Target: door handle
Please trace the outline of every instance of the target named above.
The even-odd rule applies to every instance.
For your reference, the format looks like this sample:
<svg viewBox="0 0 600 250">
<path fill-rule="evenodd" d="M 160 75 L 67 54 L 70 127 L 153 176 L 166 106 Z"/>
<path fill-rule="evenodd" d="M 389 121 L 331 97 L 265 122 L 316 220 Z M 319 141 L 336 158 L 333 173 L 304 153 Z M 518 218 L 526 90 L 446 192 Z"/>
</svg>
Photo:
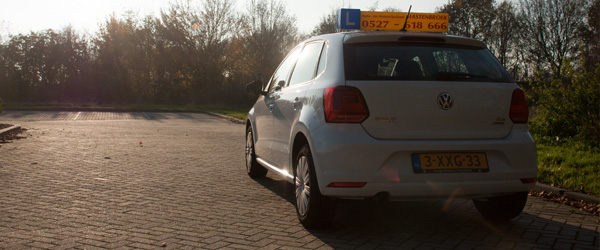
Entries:
<svg viewBox="0 0 600 250">
<path fill-rule="evenodd" d="M 300 98 L 296 97 L 293 102 L 293 106 L 295 110 L 297 110 L 301 108 L 302 106 L 302 102 L 298 99 Z"/>
<path fill-rule="evenodd" d="M 275 105 L 275 100 L 274 102 L 273 97 L 271 93 L 268 97 L 267 95 L 268 98 L 265 98 L 265 104 L 270 111 L 272 111 L 273 110 Z"/>
</svg>

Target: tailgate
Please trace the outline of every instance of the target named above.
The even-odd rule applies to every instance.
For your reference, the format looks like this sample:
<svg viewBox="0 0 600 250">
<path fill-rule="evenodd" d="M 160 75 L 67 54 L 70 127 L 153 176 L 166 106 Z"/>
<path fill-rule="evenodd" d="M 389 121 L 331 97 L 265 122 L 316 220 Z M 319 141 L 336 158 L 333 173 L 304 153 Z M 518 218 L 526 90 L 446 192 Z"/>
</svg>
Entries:
<svg viewBox="0 0 600 250">
<path fill-rule="evenodd" d="M 505 138 L 510 132 L 512 125 L 509 114 L 512 93 L 516 86 L 509 83 L 477 82 L 406 81 L 347 81 L 347 85 L 359 88 L 364 96 L 371 116 L 361 124 L 372 137 L 379 139 L 486 139 Z M 445 92 L 446 96 L 440 97 Z M 441 104 L 451 104 L 445 106 Z"/>
</svg>

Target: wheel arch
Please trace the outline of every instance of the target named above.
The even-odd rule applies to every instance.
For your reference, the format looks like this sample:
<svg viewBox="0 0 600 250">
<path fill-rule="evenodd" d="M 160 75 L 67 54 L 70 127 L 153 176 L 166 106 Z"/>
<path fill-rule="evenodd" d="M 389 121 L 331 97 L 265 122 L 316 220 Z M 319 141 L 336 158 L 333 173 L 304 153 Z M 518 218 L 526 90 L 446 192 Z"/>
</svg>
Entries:
<svg viewBox="0 0 600 250">
<path fill-rule="evenodd" d="M 250 127 L 252 128 L 253 138 L 254 142 L 256 142 L 256 129 L 254 125 L 255 119 L 256 119 L 254 115 L 254 108 L 251 108 L 247 114 L 246 120 L 245 123 L 245 128 L 244 132 L 245 134 L 247 130 L 248 131 L 249 126 Z"/>
<path fill-rule="evenodd" d="M 292 132 L 290 136 L 289 151 L 290 159 L 289 161 L 290 173 L 295 174 L 295 162 L 301 148 L 305 143 L 309 147 L 313 161 L 316 175 L 321 175 L 320 173 L 321 169 L 318 160 L 318 156 L 316 153 L 317 145 L 319 138 L 315 137 L 311 129 L 319 126 L 320 125 L 319 121 L 314 119 L 315 110 L 309 105 L 305 105 L 306 110 L 302 112 L 294 123 Z"/>
<path fill-rule="evenodd" d="M 252 124 L 250 120 L 251 119 L 247 119 L 245 123 L 245 131 L 247 131 L 249 127 L 252 127 L 253 131 L 254 130 L 254 126 L 252 126 Z M 252 132 L 254 133 L 254 131 Z"/>
<path fill-rule="evenodd" d="M 299 132 L 295 134 L 291 150 L 291 163 L 292 173 L 295 174 L 295 168 L 294 166 L 296 158 L 297 157 L 299 152 L 303 145 L 308 145 L 310 150 L 312 151 L 312 148 L 309 141 L 307 137 L 302 131 Z"/>
</svg>

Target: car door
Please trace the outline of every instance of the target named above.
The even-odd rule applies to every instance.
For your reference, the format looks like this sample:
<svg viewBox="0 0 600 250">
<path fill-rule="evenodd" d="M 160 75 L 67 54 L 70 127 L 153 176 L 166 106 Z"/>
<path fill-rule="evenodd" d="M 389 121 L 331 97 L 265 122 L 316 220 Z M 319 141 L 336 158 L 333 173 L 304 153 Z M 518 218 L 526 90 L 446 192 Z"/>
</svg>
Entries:
<svg viewBox="0 0 600 250">
<path fill-rule="evenodd" d="M 271 78 L 268 84 L 267 91 L 268 92 L 264 97 L 264 101 L 259 104 L 259 106 L 264 107 L 258 115 L 255 107 L 255 110 L 257 135 L 255 147 L 256 155 L 270 164 L 279 167 L 274 159 L 272 152 L 275 133 L 274 125 L 273 121 L 274 117 L 274 112 L 278 112 L 275 108 L 275 103 L 279 96 L 280 91 L 289 77 L 291 70 L 295 64 L 300 53 L 302 47 L 295 47 L 281 63 Z"/>
<path fill-rule="evenodd" d="M 254 119 L 255 119 L 254 126 L 255 131 L 254 135 L 254 139 L 255 153 L 257 158 L 266 159 L 270 158 L 271 150 L 270 150 L 273 139 L 273 117 L 271 112 L 273 101 L 272 93 L 265 95 L 261 95 L 256 102 L 253 107 Z M 262 90 L 268 91 L 271 87 L 267 84 L 266 88 Z"/>
<path fill-rule="evenodd" d="M 324 41 L 308 42 L 300 54 L 297 62 L 294 67 L 288 80 L 283 87 L 275 92 L 275 103 L 273 111 L 274 133 L 272 148 L 272 155 L 275 164 L 285 170 L 291 170 L 290 163 L 291 144 L 290 146 L 292 126 L 298 118 L 302 108 L 305 93 L 317 75 L 318 66 L 324 46 Z"/>
</svg>

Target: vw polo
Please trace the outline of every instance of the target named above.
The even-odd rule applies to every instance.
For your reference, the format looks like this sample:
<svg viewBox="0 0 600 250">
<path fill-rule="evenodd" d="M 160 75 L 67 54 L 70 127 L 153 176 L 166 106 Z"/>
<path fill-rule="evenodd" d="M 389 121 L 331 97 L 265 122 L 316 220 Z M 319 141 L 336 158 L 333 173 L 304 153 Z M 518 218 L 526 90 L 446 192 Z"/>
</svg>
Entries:
<svg viewBox="0 0 600 250">
<path fill-rule="evenodd" d="M 332 221 L 337 199 L 368 199 L 407 200 L 459 198 L 472 199 L 477 210 L 486 218 L 492 220 L 509 220 L 519 215 L 526 204 L 528 191 L 535 185 L 537 170 L 535 142 L 528 131 L 528 108 L 524 93 L 482 42 L 472 39 L 441 34 L 406 32 L 385 32 L 377 31 L 328 34 L 311 38 L 296 46 L 281 63 L 268 82 L 255 81 L 247 86 L 249 92 L 260 96 L 247 115 L 245 156 L 247 172 L 253 178 L 264 177 L 269 170 L 295 185 L 295 205 L 300 222 L 307 228 L 327 227 Z"/>
</svg>

